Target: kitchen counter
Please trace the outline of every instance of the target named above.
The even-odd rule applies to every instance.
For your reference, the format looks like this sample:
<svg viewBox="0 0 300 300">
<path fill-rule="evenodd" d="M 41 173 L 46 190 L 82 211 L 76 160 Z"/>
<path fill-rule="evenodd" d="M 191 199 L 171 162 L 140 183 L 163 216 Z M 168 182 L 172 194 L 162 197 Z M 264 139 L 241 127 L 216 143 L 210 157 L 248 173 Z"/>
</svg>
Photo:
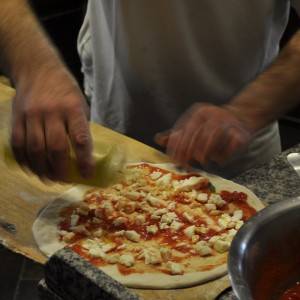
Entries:
<svg viewBox="0 0 300 300">
<path fill-rule="evenodd" d="M 285 151 L 273 159 L 270 163 L 262 165 L 262 166 L 248 171 L 233 179 L 236 182 L 246 186 L 250 189 L 261 199 L 267 204 L 271 204 L 288 198 L 295 197 L 300 195 L 300 178 L 288 162 L 286 158 L 287 154 L 294 152 L 300 152 L 300 144 L 299 144 Z"/>
<path fill-rule="evenodd" d="M 300 178 L 288 162 L 286 158 L 287 154 L 294 152 L 300 152 L 300 144 L 299 144 L 285 151 L 276 157 L 269 163 L 257 168 L 252 169 L 233 179 L 234 181 L 243 185 L 250 189 L 262 200 L 267 204 L 270 204 L 290 198 L 300 196 Z M 237 300 L 232 291 L 232 289 L 229 289 L 222 294 L 217 300 Z"/>
</svg>

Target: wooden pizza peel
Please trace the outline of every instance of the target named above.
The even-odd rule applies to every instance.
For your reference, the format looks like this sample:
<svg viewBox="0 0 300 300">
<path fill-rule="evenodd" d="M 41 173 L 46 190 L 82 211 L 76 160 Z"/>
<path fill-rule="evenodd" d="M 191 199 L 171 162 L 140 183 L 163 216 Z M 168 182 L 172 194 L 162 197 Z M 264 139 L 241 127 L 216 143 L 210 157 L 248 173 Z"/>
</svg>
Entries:
<svg viewBox="0 0 300 300">
<path fill-rule="evenodd" d="M 0 160 L 0 241 L 7 247 L 13 251 L 21 254 L 39 263 L 44 264 L 47 259 L 38 249 L 33 237 L 31 229 L 33 223 L 40 210 L 53 199 L 63 192 L 69 189 L 71 185 L 64 185 L 58 184 L 46 185 L 39 181 L 35 176 L 24 173 L 20 168 L 8 168 L 4 162 L 2 154 Z M 223 291 L 230 286 L 229 280 L 226 276 L 211 282 L 190 288 L 169 290 L 149 290 L 135 289 L 133 290 L 145 300 L 213 300 Z M 93 136 L 97 136 L 106 137 L 112 140 L 126 144 L 128 158 L 132 161 L 145 161 L 159 163 L 168 161 L 167 157 L 158 151 L 137 141 L 98 125 L 92 124 L 91 128 Z M 15 92 L 12 88 L 2 84 L 0 79 L 0 149 L 1 153 L 6 142 L 10 126 L 11 100 L 14 96 Z"/>
</svg>

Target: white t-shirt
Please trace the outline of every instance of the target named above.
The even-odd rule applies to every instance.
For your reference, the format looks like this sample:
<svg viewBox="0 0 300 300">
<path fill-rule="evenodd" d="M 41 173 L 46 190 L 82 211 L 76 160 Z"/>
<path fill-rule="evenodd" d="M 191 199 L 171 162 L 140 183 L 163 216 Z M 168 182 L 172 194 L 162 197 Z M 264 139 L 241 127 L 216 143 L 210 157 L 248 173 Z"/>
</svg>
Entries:
<svg viewBox="0 0 300 300">
<path fill-rule="evenodd" d="M 260 73 L 276 58 L 279 50 L 279 42 L 288 20 L 290 1 L 264 0 L 149 0 L 89 0 L 86 17 L 79 36 L 78 47 L 82 62 L 82 67 L 85 77 L 85 91 L 91 103 L 91 116 L 92 120 L 119 131 L 153 146 L 153 134 L 171 128 L 182 113 L 196 102 L 207 102 L 222 104 L 227 102 Z M 257 137 L 244 153 L 236 156 L 221 170 L 211 166 L 208 170 L 230 176 L 270 159 L 274 155 L 280 152 L 280 142 L 277 124 L 272 124 L 259 133 Z M 294 5 L 299 6 L 300 1 L 295 1 Z"/>
</svg>

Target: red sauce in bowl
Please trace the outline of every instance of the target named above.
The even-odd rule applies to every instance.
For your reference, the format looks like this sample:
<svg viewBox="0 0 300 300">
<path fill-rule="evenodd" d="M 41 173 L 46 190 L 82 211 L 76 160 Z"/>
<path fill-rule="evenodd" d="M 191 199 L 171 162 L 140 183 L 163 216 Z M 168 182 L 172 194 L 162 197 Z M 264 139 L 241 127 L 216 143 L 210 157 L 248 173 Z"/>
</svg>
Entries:
<svg viewBox="0 0 300 300">
<path fill-rule="evenodd" d="M 280 300 L 300 300 L 300 281 L 298 281 L 291 287 L 290 287 L 283 293 L 279 299 Z"/>
</svg>

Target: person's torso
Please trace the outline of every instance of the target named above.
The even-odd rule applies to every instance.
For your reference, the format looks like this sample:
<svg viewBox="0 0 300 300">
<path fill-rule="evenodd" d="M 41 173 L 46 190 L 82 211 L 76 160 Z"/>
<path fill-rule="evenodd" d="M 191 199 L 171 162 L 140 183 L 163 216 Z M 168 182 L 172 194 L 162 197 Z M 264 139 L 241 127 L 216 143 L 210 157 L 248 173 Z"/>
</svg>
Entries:
<svg viewBox="0 0 300 300">
<path fill-rule="evenodd" d="M 280 39 L 288 21 L 289 1 L 265 0 L 228 0 L 224 1 L 214 0 L 121 0 L 90 0 L 87 15 L 79 39 L 79 50 L 83 59 L 83 68 L 86 74 L 87 84 L 91 90 L 92 119 L 137 138 L 142 138 L 147 142 L 152 135 L 161 130 L 169 129 L 180 115 L 193 103 L 199 101 L 221 104 L 227 102 L 271 63 L 278 53 Z"/>
</svg>

